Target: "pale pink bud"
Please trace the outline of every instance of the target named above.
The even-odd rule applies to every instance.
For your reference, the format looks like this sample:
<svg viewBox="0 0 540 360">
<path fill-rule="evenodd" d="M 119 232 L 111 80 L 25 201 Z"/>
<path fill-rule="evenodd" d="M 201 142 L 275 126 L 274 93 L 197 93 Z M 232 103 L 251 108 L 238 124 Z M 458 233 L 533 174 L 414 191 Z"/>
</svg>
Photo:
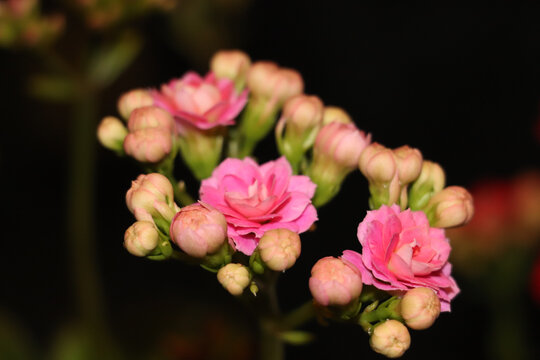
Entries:
<svg viewBox="0 0 540 360">
<path fill-rule="evenodd" d="M 408 184 L 412 182 L 417 179 L 421 172 L 422 168 L 422 163 L 423 159 L 422 155 L 418 149 L 412 148 L 407 145 L 405 145 L 393 150 L 397 164 L 398 173 L 398 177 L 401 184 Z"/>
<path fill-rule="evenodd" d="M 331 122 L 323 127 L 319 132 L 315 141 L 314 148 L 314 158 L 322 157 L 326 160 L 334 163 L 349 170 L 355 169 L 360 159 L 361 152 L 370 144 L 371 135 L 367 135 L 361 131 L 352 123 Z"/>
<path fill-rule="evenodd" d="M 396 358 L 401 357 L 410 346 L 411 338 L 406 326 L 396 320 L 388 320 L 375 327 L 370 339 L 370 345 L 373 350 L 389 358 Z"/>
<path fill-rule="evenodd" d="M 124 140 L 128 132 L 125 126 L 122 121 L 115 117 L 111 116 L 106 116 L 108 117 L 103 118 L 98 126 L 97 131 L 97 136 L 100 143 L 105 147 L 111 150 L 118 151 L 122 150 Z"/>
<path fill-rule="evenodd" d="M 286 123 L 288 128 L 290 127 L 295 133 L 299 135 L 305 132 L 310 132 L 313 128 L 317 128 L 321 125 L 324 105 L 320 99 L 316 96 L 310 96 L 301 94 L 292 97 L 287 100 L 283 108 L 282 117 Z"/>
<path fill-rule="evenodd" d="M 400 305 L 400 312 L 408 327 L 416 330 L 420 330 L 429 328 L 439 316 L 441 308 L 439 299 L 435 292 L 432 289 L 424 287 L 420 287 L 408 290 L 401 300 Z"/>
<path fill-rule="evenodd" d="M 119 99 L 117 106 L 120 114 L 125 120 L 129 119 L 132 111 L 140 107 L 153 105 L 153 98 L 147 90 L 143 89 L 135 89 L 123 94 Z"/>
<path fill-rule="evenodd" d="M 449 186 L 436 194 L 431 198 L 427 206 L 428 210 L 431 214 L 432 226 L 442 228 L 454 227 L 463 225 L 469 222 L 472 218 L 474 214 L 474 210 L 473 199 L 470 193 L 462 187 L 456 186 Z"/>
<path fill-rule="evenodd" d="M 123 146 L 126 153 L 141 162 L 150 163 L 156 163 L 162 161 L 172 151 L 172 137 L 170 131 L 160 128 L 148 128 L 135 131 L 128 134 L 125 139 Z"/>
<path fill-rule="evenodd" d="M 248 86 L 253 94 L 257 95 L 266 96 L 271 96 L 271 89 L 269 89 L 269 84 L 272 77 L 276 74 L 280 67 L 276 63 L 269 61 L 257 61 L 249 68 L 247 83 L 248 81 Z"/>
<path fill-rule="evenodd" d="M 360 157 L 359 164 L 360 170 L 369 181 L 376 183 L 389 183 L 397 174 L 397 165 L 395 156 L 391 150 L 378 143 L 372 143 L 364 149 Z"/>
<path fill-rule="evenodd" d="M 229 50 L 227 51 L 220 51 L 214 54 L 210 63 L 210 68 L 218 78 L 227 78 L 233 80 L 237 85 L 237 89 L 243 87 L 246 81 L 248 71 L 251 64 L 251 60 L 247 54 L 238 50 Z"/>
<path fill-rule="evenodd" d="M 147 221 L 137 221 L 126 230 L 124 238 L 124 247 L 133 255 L 141 257 L 148 255 L 158 246 L 159 238 L 158 232 L 153 222 Z"/>
<path fill-rule="evenodd" d="M 301 75 L 296 71 L 291 69 L 281 68 L 275 63 L 267 61 L 260 61 L 253 64 L 250 69 L 248 75 L 248 86 L 254 95 L 271 99 L 276 102 L 278 106 L 294 95 L 297 95 L 303 92 L 304 85 Z"/>
<path fill-rule="evenodd" d="M 129 209 L 135 216 L 139 220 L 145 220 L 152 221 L 152 216 L 162 216 L 170 221 L 176 212 L 174 201 L 174 191 L 172 185 L 166 177 L 158 173 L 145 174 L 140 174 L 136 180 L 132 182 L 131 188 L 126 192 L 126 203 Z"/>
<path fill-rule="evenodd" d="M 216 253 L 227 240 L 227 223 L 223 214 L 209 205 L 202 203 L 195 203 L 182 208 L 175 216 L 170 227 L 170 233 L 172 241 L 178 245 L 186 254 L 196 258 L 202 258 L 210 254 Z"/>
<path fill-rule="evenodd" d="M 353 121 L 349 114 L 346 111 L 339 107 L 333 106 L 327 106 L 324 108 L 323 119 L 323 125 L 326 125 L 335 122 L 349 124 L 353 123 Z"/>
<path fill-rule="evenodd" d="M 361 275 L 358 269 L 349 265 L 340 259 L 332 257 L 326 257 L 317 261 L 311 271 L 311 277 L 309 280 L 309 287 L 312 295 L 316 302 L 324 306 L 344 306 L 360 296 L 362 289 L 362 282 Z"/>
<path fill-rule="evenodd" d="M 229 263 L 220 269 L 217 274 L 218 281 L 220 282 L 223 287 L 233 295 L 237 296 L 242 294 L 245 288 L 250 284 L 251 280 L 251 276 L 248 268 L 241 264 L 235 263 Z"/>
<path fill-rule="evenodd" d="M 273 92 L 272 90 L 273 97 L 277 98 L 278 103 L 282 103 L 294 96 L 302 93 L 304 89 L 304 85 L 303 80 L 299 72 L 295 70 L 286 68 L 280 68 L 276 74 L 273 80 Z"/>
<path fill-rule="evenodd" d="M 275 229 L 266 231 L 259 241 L 257 248 L 262 261 L 263 261 L 269 269 L 276 271 L 284 271 L 292 267 L 301 253 L 301 242 L 298 234 L 288 229 Z"/>
<path fill-rule="evenodd" d="M 175 133 L 175 122 L 172 116 L 167 111 L 155 106 L 144 106 L 133 110 L 130 116 L 129 115 L 128 128 L 130 132 L 151 128 L 160 128 L 166 130 L 172 134 Z"/>
</svg>

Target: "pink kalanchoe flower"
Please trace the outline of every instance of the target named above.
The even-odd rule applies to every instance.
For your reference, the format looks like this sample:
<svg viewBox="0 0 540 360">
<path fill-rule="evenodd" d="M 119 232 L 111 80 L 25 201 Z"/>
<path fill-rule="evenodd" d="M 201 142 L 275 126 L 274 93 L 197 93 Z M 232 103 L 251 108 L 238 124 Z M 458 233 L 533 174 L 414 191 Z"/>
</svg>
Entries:
<svg viewBox="0 0 540 360">
<path fill-rule="evenodd" d="M 260 239 L 267 230 L 283 228 L 299 233 L 306 231 L 317 219 L 317 214 L 315 208 L 311 203 L 316 187 L 307 176 L 293 176 L 291 167 L 283 156 L 277 160 L 268 162 L 260 166 L 249 157 L 243 160 L 230 158 L 223 161 L 213 172 L 211 177 L 202 181 L 200 189 L 200 197 L 202 201 L 211 205 L 224 214 L 227 220 L 229 237 L 234 241 L 236 249 L 248 255 L 252 254 Z"/>
<path fill-rule="evenodd" d="M 407 290 L 418 287 L 428 287 L 435 291 L 441 302 L 441 311 L 450 311 L 450 302 L 460 290 L 451 275 L 451 265 L 448 261 L 451 248 L 443 229 L 431 228 L 424 212 L 420 211 L 400 211 L 399 205 L 388 206 L 384 205 L 378 210 L 369 211 L 364 219 L 359 225 L 357 234 L 363 250 L 362 254 L 349 250 L 344 251 L 343 258 L 353 264 L 360 270 L 364 284 L 372 285 L 382 290 L 404 294 Z"/>
<path fill-rule="evenodd" d="M 234 82 L 228 78 L 217 79 L 213 72 L 209 72 L 203 79 L 196 72 L 188 72 L 181 78 L 172 80 L 168 83 L 161 86 L 161 91 L 151 91 L 154 100 L 154 104 L 170 112 L 177 121 L 178 129 L 182 134 L 184 126 L 192 126 L 202 130 L 207 130 L 219 126 L 233 125 L 235 117 L 240 113 L 247 101 L 247 89 L 239 94 L 235 92 Z"/>
</svg>

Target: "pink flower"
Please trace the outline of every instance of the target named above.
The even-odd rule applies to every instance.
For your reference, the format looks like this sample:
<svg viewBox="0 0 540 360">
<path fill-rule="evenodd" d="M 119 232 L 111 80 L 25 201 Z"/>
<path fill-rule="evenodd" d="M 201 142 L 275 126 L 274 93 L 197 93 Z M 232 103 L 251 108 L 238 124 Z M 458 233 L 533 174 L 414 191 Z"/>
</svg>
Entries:
<svg viewBox="0 0 540 360">
<path fill-rule="evenodd" d="M 444 229 L 430 228 L 426 215 L 422 212 L 406 210 L 401 212 L 399 206 L 395 205 L 389 206 L 383 205 L 380 209 L 368 212 L 367 216 L 359 225 L 357 234 L 363 250 L 362 254 L 347 249 L 343 254 L 343 258 L 355 265 L 361 272 L 364 284 L 371 285 L 386 291 L 394 291 L 402 294 L 410 289 L 418 287 L 428 287 L 435 291 L 441 302 L 441 311 L 450 311 L 450 301 L 460 290 L 451 275 L 451 265 L 448 261 L 451 248 L 449 242 L 445 237 Z"/>
<path fill-rule="evenodd" d="M 181 133 L 184 125 L 190 125 L 199 129 L 205 130 L 220 126 L 233 125 L 235 117 L 240 113 L 247 101 L 247 91 L 237 94 L 234 87 L 234 82 L 228 78 L 217 79 L 213 72 L 209 72 L 203 79 L 196 72 L 189 72 L 179 79 L 174 79 L 161 87 L 161 91 L 152 90 L 154 104 L 170 112 L 176 119 Z"/>
<path fill-rule="evenodd" d="M 202 181 L 200 189 L 200 197 L 203 202 L 210 204 L 225 215 L 228 225 L 228 234 L 235 244 L 236 249 L 248 255 L 252 254 L 260 239 L 267 230 L 282 228 L 299 233 L 306 231 L 317 219 L 317 213 L 311 202 L 316 187 L 307 176 L 293 176 L 291 167 L 283 156 L 277 160 L 268 162 L 260 166 L 248 157 L 243 160 L 229 158 L 223 161 L 213 172 L 211 177 Z"/>
</svg>

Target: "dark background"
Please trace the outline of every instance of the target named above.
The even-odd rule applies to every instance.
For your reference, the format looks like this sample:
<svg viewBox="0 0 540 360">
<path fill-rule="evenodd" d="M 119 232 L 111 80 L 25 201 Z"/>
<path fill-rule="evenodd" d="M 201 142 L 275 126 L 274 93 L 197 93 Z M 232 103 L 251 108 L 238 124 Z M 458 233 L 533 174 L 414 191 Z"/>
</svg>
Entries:
<svg viewBox="0 0 540 360">
<path fill-rule="evenodd" d="M 210 54 L 221 46 L 243 49 L 255 60 L 270 60 L 297 70 L 304 76 L 306 94 L 316 94 L 327 104 L 340 106 L 347 110 L 360 128 L 372 134 L 374 140 L 393 148 L 406 143 L 421 150 L 425 158 L 437 161 L 446 169 L 448 184 L 467 186 L 482 178 L 504 177 L 539 166 L 539 146 L 532 133 L 537 120 L 540 95 L 540 10 L 532 1 L 523 5 L 480 5 L 407 6 L 398 2 L 378 1 L 360 5 L 352 1 L 254 1 L 230 18 L 215 12 L 213 19 L 229 31 L 227 39 L 212 45 L 185 45 L 185 30 L 172 18 L 154 15 L 135 24 L 147 39 L 139 57 L 100 97 L 98 116 L 115 115 L 118 95 L 134 87 L 154 87 L 191 69 L 206 73 Z M 70 106 L 59 104 L 49 104 L 27 96 L 26 77 L 42 68 L 37 57 L 27 50 L 0 50 L 0 116 L 2 125 L 0 155 L 3 209 L 0 308 L 28 336 L 36 353 L 48 352 L 61 329 L 76 323 L 78 310 L 74 300 L 68 240 L 65 235 L 66 197 L 70 135 Z M 130 256 L 122 247 L 123 232 L 134 220 L 124 204 L 124 194 L 139 171 L 137 165 L 97 146 L 95 231 L 99 276 L 103 283 L 106 314 L 115 338 L 131 351 L 162 345 L 161 330 L 208 334 L 199 328 L 209 318 L 236 323 L 242 339 L 253 344 L 252 319 L 242 311 L 241 305 L 225 293 L 209 273 L 177 263 L 155 263 Z M 317 232 L 303 235 L 303 255 L 296 266 L 283 276 L 279 285 L 282 307 L 287 310 L 309 299 L 308 280 L 310 268 L 319 257 L 340 255 L 342 249 L 359 249 L 355 231 L 367 208 L 367 183 L 358 172 L 348 177 L 338 198 L 320 211 Z M 486 359 L 491 318 L 485 310 L 490 297 L 474 292 L 475 282 L 455 273 L 463 292 L 453 301 L 451 314 L 443 313 L 432 329 L 422 332 L 412 332 L 412 346 L 404 358 L 413 359 L 427 358 L 452 359 L 459 357 Z M 362 358 L 379 358 L 369 350 L 368 338 L 359 327 L 333 324 L 328 327 L 309 325 L 319 339 L 310 346 L 288 349 L 289 359 Z M 529 343 L 538 339 L 539 310 L 523 291 L 525 311 L 530 320 Z M 271 138 L 257 149 L 258 158 L 265 161 L 278 156 Z M 192 190 L 197 185 L 179 168 L 178 177 L 186 176 Z M 62 42 L 63 51 L 76 43 Z M 531 353 L 540 356 L 536 343 Z"/>
</svg>

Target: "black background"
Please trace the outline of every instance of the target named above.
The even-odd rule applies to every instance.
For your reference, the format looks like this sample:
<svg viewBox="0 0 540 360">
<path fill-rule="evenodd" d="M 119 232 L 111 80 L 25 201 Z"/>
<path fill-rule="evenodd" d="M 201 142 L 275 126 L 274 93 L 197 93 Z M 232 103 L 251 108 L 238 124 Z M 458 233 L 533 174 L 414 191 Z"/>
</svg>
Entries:
<svg viewBox="0 0 540 360">
<path fill-rule="evenodd" d="M 346 108 L 360 128 L 372 134 L 374 140 L 393 148 L 406 143 L 421 150 L 425 158 L 435 160 L 446 169 L 448 184 L 467 186 L 482 178 L 507 176 L 539 165 L 539 147 L 531 132 L 537 120 L 540 94 L 540 11 L 534 2 L 486 4 L 459 6 L 450 2 L 437 6 L 415 6 L 386 1 L 359 3 L 351 1 L 253 1 L 246 13 L 235 20 L 229 46 L 243 49 L 255 60 L 272 60 L 284 66 L 296 69 L 304 76 L 306 93 L 318 95 L 327 104 Z M 69 151 L 70 107 L 44 103 L 30 97 L 25 93 L 26 76 L 42 68 L 36 57 L 27 51 L 0 51 L 0 116 L 2 125 L 0 154 L 3 214 L 0 306 L 24 326 L 37 349 L 49 349 L 57 331 L 77 318 L 65 231 L 66 180 Z M 96 244 L 99 276 L 103 282 L 108 320 L 119 340 L 136 348 L 158 335 L 145 333 L 152 318 L 176 318 L 184 327 L 197 326 L 199 313 L 209 316 L 225 312 L 250 329 L 251 321 L 237 302 L 226 295 L 210 273 L 176 263 L 156 263 L 131 257 L 122 247 L 123 233 L 133 220 L 124 203 L 124 194 L 139 171 L 135 163 L 120 158 L 96 145 L 97 156 L 95 229 L 98 235 Z M 282 277 L 279 286 L 283 309 L 289 309 L 309 299 L 307 281 L 311 267 L 318 257 L 339 255 L 343 249 L 358 249 L 355 231 L 367 208 L 367 183 L 357 171 L 347 179 L 339 196 L 320 212 L 317 232 L 303 235 L 303 255 L 297 265 Z M 467 291 L 475 284 L 455 274 L 464 291 L 454 300 L 452 314 L 443 314 L 431 330 L 412 333 L 412 346 L 404 358 L 489 358 L 485 351 L 490 319 L 484 309 L 489 299 Z M 119 95 L 133 87 L 156 86 L 191 69 L 205 73 L 208 64 L 194 62 L 188 51 L 179 46 L 170 26 L 157 15 L 137 24 L 147 40 L 140 56 L 110 88 L 101 93 L 98 116 L 116 114 L 115 103 Z M 319 340 L 308 347 L 287 348 L 290 359 L 313 359 L 378 357 L 369 350 L 368 339 L 358 327 L 344 325 L 312 326 Z M 257 149 L 258 157 L 266 162 L 277 155 L 271 138 Z M 528 316 L 533 324 L 540 322 L 539 309 L 526 300 Z M 530 325 L 530 341 L 539 337 L 537 326 Z M 196 186 L 188 176 L 188 186 Z"/>
</svg>

